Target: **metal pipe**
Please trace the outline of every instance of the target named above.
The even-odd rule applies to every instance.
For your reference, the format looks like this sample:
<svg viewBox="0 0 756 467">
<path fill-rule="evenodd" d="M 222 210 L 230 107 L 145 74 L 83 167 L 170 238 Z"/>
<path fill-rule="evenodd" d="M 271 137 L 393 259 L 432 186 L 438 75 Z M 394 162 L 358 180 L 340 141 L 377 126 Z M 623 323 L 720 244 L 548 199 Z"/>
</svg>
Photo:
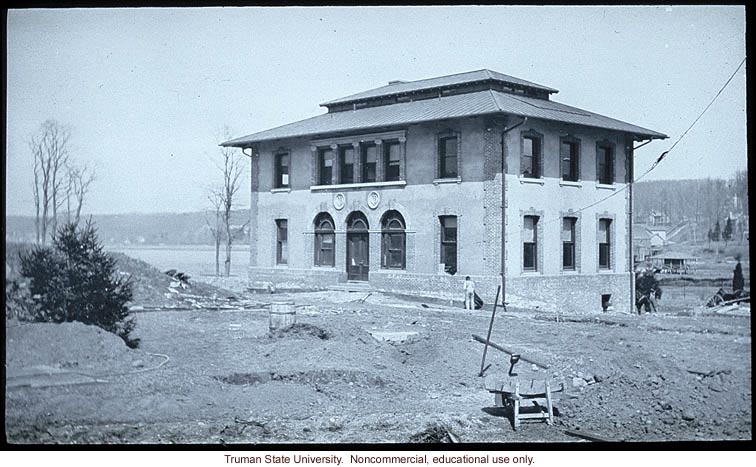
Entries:
<svg viewBox="0 0 756 467">
<path fill-rule="evenodd" d="M 503 130 L 501 136 L 501 182 L 502 186 L 501 197 L 501 280 L 501 301 L 504 312 L 506 309 L 505 263 L 506 251 L 505 237 L 506 209 L 505 205 L 506 201 L 505 195 L 506 177 L 507 166 L 506 161 L 506 151 L 505 134 L 523 125 L 528 121 L 528 117 L 524 117 L 522 121 L 510 127 Z"/>
</svg>

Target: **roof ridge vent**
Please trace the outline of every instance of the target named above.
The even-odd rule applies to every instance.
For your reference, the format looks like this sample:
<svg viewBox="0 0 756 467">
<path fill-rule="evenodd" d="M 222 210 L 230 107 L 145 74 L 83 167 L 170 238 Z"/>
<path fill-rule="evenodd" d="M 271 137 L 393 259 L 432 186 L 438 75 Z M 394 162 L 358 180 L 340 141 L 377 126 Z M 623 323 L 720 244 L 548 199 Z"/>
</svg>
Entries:
<svg viewBox="0 0 756 467">
<path fill-rule="evenodd" d="M 393 80 L 388 82 L 388 85 L 402 84 L 406 82 L 407 81 L 399 80 Z"/>
</svg>

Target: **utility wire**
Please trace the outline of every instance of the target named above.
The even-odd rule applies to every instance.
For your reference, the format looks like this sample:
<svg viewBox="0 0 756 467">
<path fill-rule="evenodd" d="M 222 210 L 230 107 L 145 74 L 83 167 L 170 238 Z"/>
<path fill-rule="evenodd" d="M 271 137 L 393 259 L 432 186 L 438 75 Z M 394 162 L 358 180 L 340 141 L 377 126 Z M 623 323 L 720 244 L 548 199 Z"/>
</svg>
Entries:
<svg viewBox="0 0 756 467">
<path fill-rule="evenodd" d="M 698 122 L 720 96 L 734 78 L 747 59 L 744 57 L 738 66 L 719 90 L 710 102 L 682 134 L 678 138 L 669 149 L 661 153 L 651 166 L 641 175 L 605 197 L 597 201 L 583 207 L 572 213 L 578 213 L 597 205 L 626 190 L 632 185 L 638 182 L 656 168 L 659 164 L 678 144 Z M 561 215 L 554 220 L 561 220 Z"/>
</svg>

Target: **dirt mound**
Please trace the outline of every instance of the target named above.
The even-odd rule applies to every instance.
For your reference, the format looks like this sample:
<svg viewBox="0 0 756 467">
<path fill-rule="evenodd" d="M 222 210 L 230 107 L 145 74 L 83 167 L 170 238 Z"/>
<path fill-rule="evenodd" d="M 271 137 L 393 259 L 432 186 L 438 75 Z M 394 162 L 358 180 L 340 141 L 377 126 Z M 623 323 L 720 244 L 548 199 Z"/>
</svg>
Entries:
<svg viewBox="0 0 756 467">
<path fill-rule="evenodd" d="M 327 340 L 334 336 L 328 331 L 320 327 L 306 323 L 295 323 L 289 326 L 269 332 L 267 336 L 273 339 L 291 337 L 316 337 L 322 340 Z"/>
<path fill-rule="evenodd" d="M 179 308 L 183 307 L 198 308 L 209 302 L 226 301 L 235 299 L 234 293 L 217 287 L 190 279 L 187 283 L 178 283 L 172 277 L 143 261 L 128 256 L 122 253 L 109 253 L 117 259 L 118 274 L 132 277 L 134 282 L 132 306 L 171 307 Z"/>
<path fill-rule="evenodd" d="M 457 437 L 447 428 L 437 423 L 433 423 L 420 432 L 410 435 L 409 441 L 413 443 L 428 443 L 432 444 L 441 443 L 452 443 L 457 442 Z"/>
<path fill-rule="evenodd" d="M 121 338 L 98 327 L 77 322 L 59 323 L 34 323 L 14 325 L 6 327 L 6 363 L 9 368 L 19 368 L 36 365 L 45 365 L 59 368 L 104 366 L 120 362 L 131 362 L 133 353 Z"/>
</svg>

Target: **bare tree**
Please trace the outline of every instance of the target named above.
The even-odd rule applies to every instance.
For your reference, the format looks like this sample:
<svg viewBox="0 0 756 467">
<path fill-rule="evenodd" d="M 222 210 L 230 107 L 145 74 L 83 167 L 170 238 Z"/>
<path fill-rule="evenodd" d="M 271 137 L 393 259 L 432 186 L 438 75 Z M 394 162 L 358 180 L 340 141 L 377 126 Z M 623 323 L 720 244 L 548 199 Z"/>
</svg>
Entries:
<svg viewBox="0 0 756 467">
<path fill-rule="evenodd" d="M 46 244 L 49 227 L 53 233 L 57 227 L 57 212 L 65 201 L 65 189 L 66 175 L 64 169 L 69 157 L 68 144 L 70 137 L 70 131 L 55 120 L 46 120 L 40 127 L 38 133 L 32 136 L 29 143 L 34 159 L 34 192 L 36 215 L 35 223 L 37 232 L 37 243 Z"/>
<path fill-rule="evenodd" d="M 212 211 L 209 214 L 213 215 L 213 220 L 206 218 L 206 222 L 214 240 L 215 248 L 215 275 L 216 277 L 220 276 L 220 248 L 224 233 L 223 224 L 223 218 L 222 214 L 224 205 L 223 198 L 223 190 L 218 188 L 212 188 L 209 190 L 208 199 L 212 207 Z"/>
<path fill-rule="evenodd" d="M 231 256 L 233 242 L 244 230 L 246 224 L 235 231 L 232 224 L 232 211 L 237 194 L 241 187 L 241 178 L 245 169 L 245 162 L 241 155 L 232 148 L 221 147 L 221 158 L 220 163 L 216 164 L 223 174 L 223 178 L 220 201 L 221 201 L 221 216 L 224 230 L 225 246 L 225 251 L 224 272 L 226 277 L 230 276 Z M 231 133 L 229 127 L 224 127 L 223 132 L 224 141 L 231 138 Z"/>
<path fill-rule="evenodd" d="M 86 164 L 80 167 L 72 163 L 67 163 L 67 183 L 65 195 L 67 210 L 67 215 L 68 221 L 78 225 L 81 216 L 81 212 L 85 197 L 89 190 L 91 184 L 96 178 L 96 172 Z M 72 202 L 74 215 L 72 221 Z"/>
</svg>

